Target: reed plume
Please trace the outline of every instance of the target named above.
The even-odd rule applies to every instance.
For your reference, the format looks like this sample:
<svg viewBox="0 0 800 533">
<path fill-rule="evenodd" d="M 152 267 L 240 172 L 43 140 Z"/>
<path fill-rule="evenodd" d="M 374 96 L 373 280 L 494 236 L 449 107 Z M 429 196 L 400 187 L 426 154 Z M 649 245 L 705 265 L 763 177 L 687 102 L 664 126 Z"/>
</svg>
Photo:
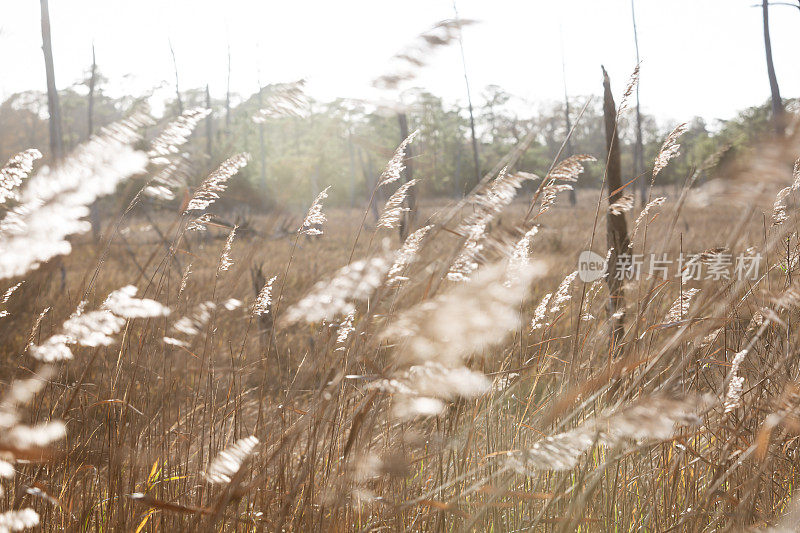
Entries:
<svg viewBox="0 0 800 533">
<path fill-rule="evenodd" d="M 309 236 L 317 236 L 323 233 L 321 227 L 327 219 L 322 209 L 322 203 L 324 199 L 328 197 L 328 192 L 330 185 L 320 192 L 311 205 L 298 231 L 301 234 Z"/>
<path fill-rule="evenodd" d="M 132 147 L 140 138 L 138 131 L 147 121 L 141 114 L 130 118 L 110 126 L 78 148 L 65 160 L 55 167 L 44 167 L 27 181 L 27 185 L 21 193 L 18 206 L 9 211 L 0 223 L 0 246 L 5 251 L 0 257 L 0 278 L 20 276 L 55 256 L 67 254 L 72 250 L 67 236 L 87 232 L 92 227 L 83 218 L 89 214 L 89 206 L 98 198 L 114 191 L 120 182 L 144 170 L 148 156 Z"/>
<path fill-rule="evenodd" d="M 187 214 L 191 211 L 204 210 L 214 203 L 226 189 L 228 180 L 236 174 L 247 165 L 250 159 L 250 155 L 246 153 L 242 153 L 229 158 L 224 162 L 201 183 L 194 193 L 183 214 Z"/>
<path fill-rule="evenodd" d="M 18 197 L 16 190 L 28 176 L 33 169 L 33 165 L 35 160 L 41 159 L 42 155 L 40 151 L 36 149 L 29 149 L 18 153 L 11 157 L 7 163 L 0 170 L 0 204 L 4 204 L 8 199 L 17 199 Z"/>
</svg>

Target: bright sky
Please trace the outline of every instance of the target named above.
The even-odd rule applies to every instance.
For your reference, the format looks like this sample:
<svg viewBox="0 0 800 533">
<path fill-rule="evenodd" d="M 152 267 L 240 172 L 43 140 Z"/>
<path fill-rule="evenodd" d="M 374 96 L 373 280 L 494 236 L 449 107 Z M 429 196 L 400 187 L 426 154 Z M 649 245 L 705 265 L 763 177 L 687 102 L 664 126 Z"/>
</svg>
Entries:
<svg viewBox="0 0 800 533">
<path fill-rule="evenodd" d="M 79 81 L 91 62 L 91 43 L 95 43 L 99 68 L 110 81 L 110 94 L 141 94 L 157 84 L 175 82 L 167 38 L 172 39 L 183 89 L 210 84 L 212 94 L 221 98 L 225 93 L 228 42 L 232 53 L 232 91 L 248 95 L 258 88 L 258 69 L 265 84 L 307 78 L 309 94 L 320 99 L 377 97 L 370 80 L 390 70 L 388 59 L 439 20 L 453 17 L 453 0 L 296 0 L 279 2 L 272 0 L 49 0 L 57 83 L 60 89 Z M 459 15 L 481 23 L 464 29 L 465 50 L 475 100 L 486 85 L 496 84 L 535 106 L 563 98 L 561 51 L 563 46 L 569 91 L 573 95 L 601 92 L 600 64 L 605 64 L 619 95 L 635 65 L 630 0 L 458 0 Z M 739 109 L 765 101 L 770 96 L 765 63 L 760 8 L 751 7 L 757 0 L 635 0 L 641 58 L 641 94 L 643 110 L 662 119 L 687 120 L 698 114 L 709 120 L 730 117 Z M 41 42 L 39 1 L 32 0 L 2 0 L 0 11 L 0 100 L 19 90 L 46 88 Z M 800 42 L 800 9 L 783 6 L 771 7 L 771 34 L 777 74 L 783 97 L 796 97 L 800 91 L 800 70 L 797 65 Z M 464 80 L 458 49 L 439 50 L 413 84 L 452 101 L 464 102 Z"/>
</svg>

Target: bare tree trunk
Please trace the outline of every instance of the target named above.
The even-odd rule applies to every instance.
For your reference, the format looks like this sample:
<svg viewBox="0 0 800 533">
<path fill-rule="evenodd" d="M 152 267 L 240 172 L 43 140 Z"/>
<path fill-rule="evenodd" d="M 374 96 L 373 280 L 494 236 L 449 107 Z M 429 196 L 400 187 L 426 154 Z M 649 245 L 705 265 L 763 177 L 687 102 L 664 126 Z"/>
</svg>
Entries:
<svg viewBox="0 0 800 533">
<path fill-rule="evenodd" d="M 46 71 L 47 94 L 49 119 L 49 142 L 51 158 L 55 161 L 59 161 L 63 156 L 63 146 L 59 100 L 56 85 L 54 71 L 54 64 L 52 50 L 48 0 L 40 0 L 41 10 L 41 25 L 43 46 L 42 47 L 44 55 Z"/>
<path fill-rule="evenodd" d="M 612 330 L 610 340 L 612 355 L 616 350 L 624 332 L 624 313 L 625 305 L 621 271 L 618 259 L 620 255 L 629 254 L 629 240 L 626 221 L 624 213 L 614 214 L 609 211 L 606 215 L 607 227 L 607 247 L 613 250 L 609 257 L 607 281 L 610 296 L 608 309 L 611 317 Z M 610 85 L 610 80 L 607 73 L 603 67 L 604 101 L 603 105 L 608 159 L 606 167 L 606 182 L 609 193 L 609 205 L 617 201 L 621 197 L 622 177 L 619 141 L 617 130 L 617 113 Z"/>
<path fill-rule="evenodd" d="M 365 180 L 367 191 L 375 191 L 375 194 L 371 194 L 370 208 L 376 222 L 379 218 L 380 214 L 378 205 L 380 190 L 375 190 L 377 184 L 377 178 L 373 171 L 372 159 L 367 154 L 366 159 L 366 164 L 363 150 L 359 146 L 358 151 L 359 161 Z"/>
<path fill-rule="evenodd" d="M 40 0 L 41 12 L 42 46 L 45 62 L 48 105 L 49 142 L 50 156 L 53 162 L 58 162 L 64 157 L 59 99 L 55 80 L 51 38 L 51 33 L 48 0 Z M 61 255 L 55 259 L 60 271 L 60 287 L 63 292 L 66 287 L 66 270 Z"/>
<path fill-rule="evenodd" d="M 454 188 L 453 193 L 455 198 L 461 198 L 463 195 L 463 188 L 461 184 L 461 177 L 462 155 L 462 147 L 460 135 L 457 140 L 456 157 L 456 163 L 454 179 Z"/>
<path fill-rule="evenodd" d="M 263 122 L 258 123 L 259 135 L 259 149 L 260 171 L 260 181 L 263 187 L 267 190 L 266 171 L 266 162 L 265 139 L 265 127 Z M 259 77 L 259 81 L 258 104 L 260 110 L 263 105 L 263 88 L 260 81 L 260 74 Z"/>
<path fill-rule="evenodd" d="M 179 87 L 179 77 L 177 63 L 175 53 L 172 45 L 171 40 L 168 40 L 169 47 L 173 63 L 174 70 L 175 74 L 175 86 L 176 94 L 178 109 L 178 114 L 183 114 L 183 104 Z"/>
<path fill-rule="evenodd" d="M 350 173 L 349 202 L 351 207 L 355 206 L 356 171 L 355 168 L 355 156 L 352 138 L 352 133 L 348 124 L 348 135 L 347 139 L 349 159 Z"/>
<path fill-rule="evenodd" d="M 765 50 L 771 94 L 772 117 L 775 130 L 778 135 L 782 136 L 784 133 L 784 108 L 775 71 L 773 60 L 769 27 L 769 5 L 768 0 L 762 0 L 763 27 Z"/>
<path fill-rule="evenodd" d="M 95 50 L 94 44 L 92 44 L 92 63 L 90 73 L 88 99 L 87 127 L 88 137 L 93 135 L 94 124 L 93 120 L 94 100 L 94 95 L 96 84 L 96 72 L 97 68 Z"/>
<path fill-rule="evenodd" d="M 564 89 L 564 104 L 565 122 L 566 130 L 565 134 L 567 137 L 565 149 L 565 156 L 571 156 L 572 154 L 571 140 L 569 136 L 572 128 L 571 124 L 569 102 L 566 79 L 565 62 L 563 47 L 563 38 L 561 50 L 562 56 L 562 77 Z M 569 192 L 569 199 L 571 206 L 575 206 L 577 202 L 576 193 L 573 187 Z"/>
<path fill-rule="evenodd" d="M 399 225 L 400 238 L 403 242 L 413 230 L 415 223 L 417 207 L 416 202 L 416 189 L 412 186 L 408 191 L 406 198 L 406 203 L 408 210 L 404 212 Z M 405 168 L 403 172 L 404 181 L 409 183 L 413 178 L 412 162 L 413 154 L 410 143 L 406 148 Z M 401 140 L 405 140 L 409 135 L 409 131 L 407 117 L 405 113 L 400 113 L 398 116 Z"/>
<path fill-rule="evenodd" d="M 226 132 L 230 134 L 230 121 L 231 109 L 230 105 L 231 99 L 230 99 L 231 63 L 231 56 L 230 45 L 228 42 L 227 49 L 227 81 L 226 85 L 225 118 L 225 124 Z"/>
<path fill-rule="evenodd" d="M 321 172 L 322 159 L 320 157 L 317 161 L 314 167 L 314 171 L 311 173 L 310 178 L 311 193 L 310 198 L 314 198 L 318 195 L 321 190 L 319 183 L 319 179 Z"/>
<path fill-rule="evenodd" d="M 566 131 L 566 135 L 568 135 L 572 128 L 570 117 L 570 110 L 568 100 L 566 93 L 565 94 L 565 111 Z M 573 187 L 569 192 L 569 201 L 571 206 L 575 206 L 577 203 L 576 191 Z M 568 138 L 566 143 L 565 150 L 565 156 L 571 156 L 573 152 L 571 144 L 571 140 Z"/>
<path fill-rule="evenodd" d="M 644 171 L 644 156 L 642 136 L 642 125 L 640 109 L 640 95 L 639 91 L 640 85 L 637 81 L 636 86 L 636 135 L 634 147 L 634 177 L 638 177 L 642 175 Z M 637 66 L 640 62 L 638 40 L 638 35 L 635 12 L 635 0 L 631 0 L 631 8 L 636 56 Z M 640 202 L 642 206 L 646 204 L 649 194 L 649 182 L 644 178 L 640 183 L 639 189 L 640 193 Z"/>
<path fill-rule="evenodd" d="M 92 44 L 92 64 L 90 74 L 88 91 L 87 120 L 87 137 L 92 138 L 94 127 L 93 117 L 94 103 L 94 96 L 96 84 L 96 74 L 97 70 L 95 50 L 94 44 Z M 90 222 L 93 236 L 96 242 L 100 240 L 100 236 L 101 228 L 98 202 L 96 201 L 90 205 Z"/>
<path fill-rule="evenodd" d="M 206 128 L 207 152 L 209 163 L 209 168 L 213 165 L 212 142 L 212 117 L 213 113 L 209 113 L 205 120 L 206 124 Z M 210 94 L 209 86 L 207 83 L 205 92 L 206 100 L 206 108 L 211 109 L 212 104 Z"/>
<path fill-rule="evenodd" d="M 478 149 L 478 144 L 476 135 L 474 115 L 467 69 L 464 51 L 463 40 L 461 36 L 461 30 L 459 27 L 459 43 L 465 82 L 470 123 L 473 157 L 475 185 L 477 186 L 481 181 L 480 174 L 480 169 Z M 454 0 L 453 5 L 456 20 L 458 22 L 459 18 L 455 0 Z"/>
</svg>

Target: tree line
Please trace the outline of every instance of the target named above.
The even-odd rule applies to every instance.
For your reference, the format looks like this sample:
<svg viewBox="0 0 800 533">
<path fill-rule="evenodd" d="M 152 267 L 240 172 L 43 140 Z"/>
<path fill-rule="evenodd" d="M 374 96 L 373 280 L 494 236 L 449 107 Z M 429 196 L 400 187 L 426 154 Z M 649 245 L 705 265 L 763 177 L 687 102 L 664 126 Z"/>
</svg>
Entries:
<svg viewBox="0 0 800 533">
<path fill-rule="evenodd" d="M 601 185 L 606 146 L 601 98 L 587 96 L 569 98 L 565 85 L 565 101 L 543 103 L 532 109 L 497 85 L 484 87 L 476 106 L 470 97 L 466 106 L 448 102 L 418 87 L 398 94 L 399 105 L 391 109 L 356 100 L 317 101 L 302 93 L 302 83 L 265 85 L 251 95 L 231 95 L 229 84 L 223 98 L 212 98 L 208 86 L 181 91 L 177 62 L 170 42 L 170 50 L 175 68 L 175 94 L 164 106 L 161 122 L 169 122 L 189 108 L 202 107 L 212 110 L 186 147 L 186 171 L 189 184 L 196 183 L 231 153 L 244 150 L 255 156 L 243 174 L 239 202 L 305 204 L 326 186 L 331 185 L 331 201 L 341 205 L 361 205 L 370 194 L 385 162 L 408 131 L 418 131 L 410 161 L 422 197 L 459 197 L 467 193 L 487 171 L 532 131 L 536 137 L 514 168 L 543 176 L 556 157 L 584 153 L 594 155 L 601 162 L 588 168 L 577 188 Z M 147 101 L 150 94 L 111 97 L 103 90 L 107 82 L 96 63 L 93 47 L 85 77 L 59 92 L 55 85 L 47 0 L 42 0 L 42 33 L 48 91 L 26 91 L 12 95 L 0 105 L 0 156 L 5 160 L 22 149 L 39 148 L 52 163 L 93 134 L 96 129 L 128 115 Z M 770 103 L 744 110 L 732 119 L 709 126 L 701 117 L 693 117 L 681 142 L 684 156 L 659 176 L 657 185 L 678 185 L 702 162 L 725 147 L 730 153 L 753 137 L 783 130 L 785 100 L 780 96 L 771 53 L 767 0 L 763 0 L 764 39 L 771 93 Z M 656 154 L 674 124 L 658 124 L 655 118 L 640 111 L 637 83 L 636 105 L 622 113 L 617 127 L 623 180 L 642 182 L 641 193 L 647 180 L 635 180 Z M 468 21 L 445 21 L 421 36 L 426 46 L 448 44 Z M 634 35 L 637 27 L 632 4 Z"/>
<path fill-rule="evenodd" d="M 266 86 L 260 91 L 244 98 L 235 106 L 226 105 L 226 99 L 209 98 L 204 87 L 181 92 L 181 108 L 210 107 L 213 111 L 197 129 L 186 147 L 192 181 L 197 182 L 231 153 L 246 150 L 254 157 L 242 174 L 243 180 L 267 202 L 305 203 L 323 188 L 331 184 L 331 201 L 341 205 L 361 205 L 401 138 L 396 114 L 354 100 L 340 99 L 324 103 L 309 98 L 293 113 L 267 117 L 259 124 L 253 120 L 273 86 Z M 460 197 L 475 185 L 475 176 L 487 172 L 530 131 L 535 131 L 535 139 L 517 164 L 517 169 L 544 175 L 563 144 L 568 131 L 567 117 L 574 126 L 568 149 L 574 153 L 588 153 L 605 160 L 605 143 L 601 99 L 586 96 L 570 98 L 571 118 L 561 102 L 544 103 L 523 116 L 510 94 L 496 86 L 485 87 L 475 111 L 480 169 L 475 173 L 469 119 L 464 108 L 418 88 L 403 93 L 404 111 L 410 131 L 420 130 L 413 144 L 413 175 L 420 179 L 421 197 Z M 681 144 L 683 156 L 659 176 L 659 185 L 678 184 L 710 155 L 727 145 L 736 146 L 770 130 L 770 104 L 745 109 L 734 118 L 710 127 L 700 116 L 692 119 Z M 92 99 L 88 89 L 90 77 L 58 92 L 61 111 L 61 143 L 66 153 L 89 137 L 91 130 L 118 120 L 143 104 L 145 97 L 125 96 L 117 98 L 104 93 L 102 75 L 96 74 Z M 4 160 L 21 150 L 36 147 L 48 156 L 49 130 L 46 93 L 27 91 L 12 95 L 0 105 L 0 155 Z M 635 177 L 635 114 L 631 111 L 622 113 L 619 129 L 623 174 L 629 179 Z M 673 124 L 659 124 L 653 116 L 642 114 L 642 142 L 645 162 L 653 159 Z M 598 187 L 602 179 L 602 163 L 589 167 L 577 187 Z M 164 105 L 162 122 L 176 118 L 180 103 L 175 98 Z"/>
</svg>

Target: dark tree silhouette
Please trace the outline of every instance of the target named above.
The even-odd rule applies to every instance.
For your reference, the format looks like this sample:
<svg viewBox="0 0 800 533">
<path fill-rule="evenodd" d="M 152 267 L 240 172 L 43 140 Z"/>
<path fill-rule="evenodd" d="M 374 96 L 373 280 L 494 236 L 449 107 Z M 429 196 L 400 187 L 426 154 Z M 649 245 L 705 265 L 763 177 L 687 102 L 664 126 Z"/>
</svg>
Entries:
<svg viewBox="0 0 800 533">
<path fill-rule="evenodd" d="M 415 222 L 417 209 L 416 202 L 416 192 L 413 186 L 408 191 L 406 198 L 407 211 L 405 211 L 399 225 L 400 240 L 404 241 L 413 230 Z M 403 173 L 404 182 L 410 182 L 413 178 L 412 158 L 413 158 L 412 146 L 410 144 L 406 147 L 405 166 Z M 401 141 L 406 139 L 409 135 L 408 121 L 405 113 L 399 113 L 398 118 Z"/>
<path fill-rule="evenodd" d="M 87 126 L 87 137 L 92 137 L 94 129 L 94 119 L 93 121 L 95 89 L 97 82 L 97 70 L 95 50 L 94 44 L 92 44 L 92 62 L 88 84 Z M 90 208 L 90 222 L 92 229 L 92 233 L 95 241 L 99 241 L 101 228 L 98 202 L 93 202 Z"/>
<path fill-rule="evenodd" d="M 93 134 L 94 128 L 93 116 L 94 110 L 94 97 L 97 80 L 97 70 L 95 50 L 94 44 L 92 44 L 92 63 L 90 71 L 90 76 L 88 82 L 88 95 L 87 118 L 87 130 L 89 138 Z"/>
<path fill-rule="evenodd" d="M 225 112 L 225 125 L 226 133 L 230 134 L 231 101 L 230 83 L 231 79 L 231 52 L 230 45 L 228 42 L 227 49 L 227 76 L 226 89 Z"/>
<path fill-rule="evenodd" d="M 44 59 L 45 59 L 46 77 L 49 120 L 49 144 L 51 157 L 55 160 L 60 160 L 63 156 L 63 147 L 61 121 L 58 92 L 57 91 L 54 72 L 54 65 L 51 41 L 51 35 L 48 0 L 41 0 L 41 23 Z"/>
<path fill-rule="evenodd" d="M 476 135 L 475 122 L 468 73 L 467 69 L 462 36 L 460 25 L 459 27 L 458 40 L 459 44 L 464 74 L 470 124 L 472 148 L 473 156 L 475 185 L 479 184 L 481 180 L 477 137 Z M 460 20 L 459 19 L 456 3 L 454 0 L 453 5 L 456 21 Z"/>
<path fill-rule="evenodd" d="M 183 114 L 183 104 L 181 95 L 179 87 L 179 77 L 176 56 L 172 45 L 171 40 L 168 40 L 169 47 L 173 63 L 174 70 L 175 74 L 175 83 L 176 97 L 178 109 L 178 114 Z"/>
<path fill-rule="evenodd" d="M 206 150 L 209 162 L 208 164 L 210 169 L 213 165 L 212 142 L 213 137 L 212 136 L 213 132 L 212 125 L 212 113 L 209 113 L 206 119 L 206 144 L 207 142 Z M 212 104 L 210 94 L 209 85 L 207 84 L 205 88 L 206 107 L 211 110 Z"/>
<path fill-rule="evenodd" d="M 640 85 L 637 80 L 636 87 L 636 104 L 635 108 L 636 114 L 636 122 L 634 150 L 634 177 L 640 177 L 644 172 L 644 151 L 642 137 L 642 124 L 640 108 L 640 94 L 639 89 Z M 635 0 L 631 0 L 631 9 L 636 57 L 637 66 L 640 62 L 640 58 L 638 40 L 638 34 L 635 11 Z M 646 203 L 649 195 L 649 184 L 646 179 L 642 179 L 639 189 L 640 193 L 640 201 L 643 206 Z"/>
<path fill-rule="evenodd" d="M 569 99 L 566 78 L 566 71 L 563 44 L 563 37 L 562 39 L 561 45 L 562 63 L 562 77 L 564 89 L 564 103 L 565 125 L 565 135 L 567 136 L 564 155 L 567 157 L 573 155 L 570 133 L 572 127 L 570 115 Z M 574 206 L 577 204 L 577 196 L 574 188 L 569 190 L 569 200 L 571 205 Z"/>
<path fill-rule="evenodd" d="M 772 117 L 775 130 L 778 135 L 783 135 L 784 131 L 784 109 L 773 61 L 769 24 L 769 4 L 768 0 L 762 0 L 763 29 L 765 50 L 768 74 L 771 93 L 771 99 Z"/>
</svg>

